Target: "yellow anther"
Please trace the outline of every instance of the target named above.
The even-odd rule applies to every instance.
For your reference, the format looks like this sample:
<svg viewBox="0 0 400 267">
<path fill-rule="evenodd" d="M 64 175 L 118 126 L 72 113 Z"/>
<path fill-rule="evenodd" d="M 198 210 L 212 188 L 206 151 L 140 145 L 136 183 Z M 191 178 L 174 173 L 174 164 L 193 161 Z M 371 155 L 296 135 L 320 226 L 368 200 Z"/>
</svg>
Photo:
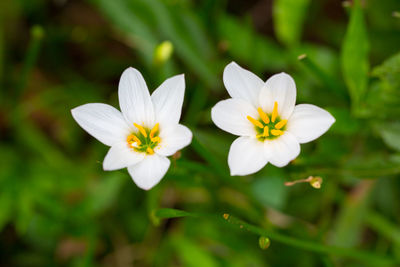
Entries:
<svg viewBox="0 0 400 267">
<path fill-rule="evenodd" d="M 149 154 L 154 154 L 154 150 L 150 147 L 147 147 L 146 152 Z"/>
<path fill-rule="evenodd" d="M 143 126 L 139 125 L 135 123 L 134 122 L 134 126 L 141 132 L 144 137 L 147 137 L 147 134 Z"/>
<path fill-rule="evenodd" d="M 136 142 L 138 146 L 141 145 L 141 142 L 137 136 L 133 135 L 132 138 L 134 141 L 135 142 Z"/>
<path fill-rule="evenodd" d="M 269 130 L 268 126 L 265 126 L 263 130 L 263 133 L 261 134 L 256 135 L 256 138 L 268 137 L 269 135 Z"/>
<path fill-rule="evenodd" d="M 261 119 L 262 119 L 265 124 L 267 124 L 271 121 L 270 120 L 268 116 L 261 108 L 260 106 L 257 110 L 259 114 Z"/>
<path fill-rule="evenodd" d="M 267 136 L 265 137 L 269 136 L 269 127 L 267 126 L 264 127 L 263 136 Z"/>
<path fill-rule="evenodd" d="M 280 130 L 273 129 L 272 131 L 271 129 L 271 134 L 275 136 L 279 136 L 283 134 L 284 132 Z"/>
<path fill-rule="evenodd" d="M 275 128 L 279 130 L 280 129 L 286 125 L 287 121 L 288 120 L 282 120 L 276 124 L 275 127 Z"/>
<path fill-rule="evenodd" d="M 262 123 L 256 120 L 250 116 L 247 116 L 247 119 L 254 125 L 260 128 L 263 128 L 264 127 Z"/>
<path fill-rule="evenodd" d="M 153 128 L 150 133 L 150 138 L 153 138 L 155 133 L 158 131 L 159 127 L 159 123 L 156 123 L 156 124 Z"/>
<path fill-rule="evenodd" d="M 138 137 L 133 134 L 132 134 L 127 137 L 127 141 L 130 145 L 131 144 L 135 142 L 138 144 L 136 145 L 141 145 L 141 142 Z"/>
<path fill-rule="evenodd" d="M 126 141 L 129 143 L 134 142 L 133 137 L 135 135 L 132 134 L 128 136 L 127 137 Z"/>
<path fill-rule="evenodd" d="M 274 105 L 274 107 L 272 112 L 271 119 L 272 122 L 276 122 L 275 121 L 278 115 L 278 104 L 275 100 Z"/>
<path fill-rule="evenodd" d="M 160 137 L 156 136 L 156 137 L 151 138 L 151 141 L 155 143 L 156 142 L 160 142 Z"/>
</svg>

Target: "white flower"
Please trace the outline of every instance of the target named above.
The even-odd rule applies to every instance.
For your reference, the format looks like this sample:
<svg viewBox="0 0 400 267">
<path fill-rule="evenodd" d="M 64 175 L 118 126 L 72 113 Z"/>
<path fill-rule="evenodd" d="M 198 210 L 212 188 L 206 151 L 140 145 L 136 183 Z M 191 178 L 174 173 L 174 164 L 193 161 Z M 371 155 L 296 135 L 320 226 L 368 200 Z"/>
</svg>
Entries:
<svg viewBox="0 0 400 267">
<path fill-rule="evenodd" d="M 229 167 L 232 175 L 246 175 L 257 172 L 269 162 L 278 167 L 283 167 L 300 154 L 300 144 L 310 142 L 325 133 L 335 121 L 334 117 L 327 111 L 316 106 L 308 104 L 300 104 L 295 106 L 296 96 L 296 88 L 294 80 L 288 74 L 282 73 L 274 75 L 265 82 L 255 75 L 232 62 L 225 67 L 223 78 L 226 89 L 232 98 L 218 102 L 212 109 L 212 120 L 221 129 L 235 135 L 240 136 L 231 145 L 228 158 Z"/>
<path fill-rule="evenodd" d="M 178 75 L 166 80 L 150 95 L 145 81 L 140 72 L 133 68 L 128 68 L 123 73 L 120 80 L 118 92 L 121 112 L 113 107 L 105 104 L 97 103 L 85 104 L 72 110 L 72 115 L 79 125 L 90 134 L 104 144 L 111 147 L 106 156 L 103 163 L 104 170 L 115 170 L 127 167 L 130 175 L 138 187 L 147 190 L 156 185 L 166 173 L 170 165 L 170 160 L 166 158 L 191 143 L 192 135 L 190 130 L 179 123 L 184 95 L 185 86 L 184 75 Z"/>
</svg>

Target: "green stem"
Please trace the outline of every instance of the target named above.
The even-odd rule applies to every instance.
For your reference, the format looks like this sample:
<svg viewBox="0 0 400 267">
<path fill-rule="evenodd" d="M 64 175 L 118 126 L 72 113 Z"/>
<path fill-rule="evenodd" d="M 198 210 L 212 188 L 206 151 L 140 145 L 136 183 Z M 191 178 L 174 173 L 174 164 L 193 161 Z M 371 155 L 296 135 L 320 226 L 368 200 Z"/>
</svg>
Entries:
<svg viewBox="0 0 400 267">
<path fill-rule="evenodd" d="M 32 69 L 36 62 L 40 49 L 42 40 L 44 36 L 44 31 L 42 27 L 37 25 L 31 28 L 31 39 L 28 46 L 24 64 L 19 85 L 18 84 L 16 95 L 16 99 L 18 99 L 25 87 L 29 78 L 29 75 Z"/>
<path fill-rule="evenodd" d="M 393 242 L 398 245 L 400 245 L 400 230 L 398 226 L 392 222 L 388 220 L 383 216 L 376 212 L 370 212 L 366 217 L 366 221 L 369 226 L 370 227 L 377 232 Z"/>
<path fill-rule="evenodd" d="M 358 169 L 349 169 L 351 168 L 345 169 L 337 168 L 331 169 L 331 168 L 309 169 L 306 173 L 305 171 L 304 175 L 310 175 L 308 174 L 313 173 L 316 175 L 324 175 L 347 176 L 354 176 L 360 178 L 370 178 L 370 179 L 383 176 L 387 176 L 400 174 L 400 166 L 390 166 L 392 167 L 380 168 Z"/>
<path fill-rule="evenodd" d="M 155 212 L 155 215 L 160 218 L 194 217 L 198 218 L 209 219 L 216 221 L 223 221 L 241 230 L 245 230 L 257 235 L 269 237 L 272 240 L 284 244 L 320 254 L 338 256 L 345 258 L 357 260 L 373 266 L 391 266 L 400 264 L 400 260 L 357 249 L 338 247 L 321 244 L 314 241 L 303 240 L 296 238 L 270 230 L 264 229 L 260 227 L 249 224 L 233 216 L 226 214 L 220 217 L 221 216 L 206 214 L 189 212 L 173 209 L 160 209 Z"/>
<path fill-rule="evenodd" d="M 298 56 L 298 60 L 309 70 L 314 74 L 316 78 L 320 80 L 323 84 L 325 86 L 338 95 L 338 96 L 347 98 L 347 93 L 345 87 L 338 83 L 336 79 L 335 79 L 329 75 L 322 69 L 312 60 L 305 54 L 301 54 L 303 55 Z"/>
</svg>

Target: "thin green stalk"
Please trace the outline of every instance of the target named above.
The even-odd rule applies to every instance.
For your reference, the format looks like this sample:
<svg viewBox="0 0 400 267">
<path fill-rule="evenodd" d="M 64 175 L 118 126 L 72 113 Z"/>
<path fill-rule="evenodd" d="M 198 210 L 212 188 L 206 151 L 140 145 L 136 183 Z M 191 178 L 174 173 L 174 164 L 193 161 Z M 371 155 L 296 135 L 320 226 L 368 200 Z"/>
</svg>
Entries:
<svg viewBox="0 0 400 267">
<path fill-rule="evenodd" d="M 298 60 L 309 70 L 314 74 L 316 78 L 320 80 L 323 84 L 325 86 L 335 93 L 339 96 L 343 97 L 347 97 L 346 89 L 335 79 L 329 75 L 322 69 L 311 59 L 305 54 L 301 54 L 303 55 L 298 56 Z"/>
<path fill-rule="evenodd" d="M 207 148 L 201 144 L 196 136 L 194 136 L 191 145 L 198 154 L 212 167 L 213 167 L 218 174 L 219 175 L 225 179 L 223 180 L 232 180 L 228 173 L 226 169 L 222 167 L 222 165 L 219 161 L 215 156 L 214 154 L 207 150 Z"/>
<path fill-rule="evenodd" d="M 37 25 L 36 25 L 31 28 L 31 39 L 28 46 L 24 64 L 23 67 L 20 82 L 18 85 L 16 93 L 16 99 L 18 99 L 25 87 L 29 78 L 29 75 L 36 61 L 39 54 L 40 49 L 43 37 L 44 37 L 44 31 L 42 27 Z"/>
<path fill-rule="evenodd" d="M 339 168 L 329 168 L 311 169 L 307 170 L 309 171 L 304 172 L 303 176 L 312 173 L 315 175 L 323 175 L 346 176 L 354 176 L 360 178 L 367 178 L 371 179 L 383 176 L 388 176 L 400 174 L 400 166 L 391 166 L 389 167 L 374 168 L 358 169 L 353 169 L 349 168 L 345 169 Z"/>
<path fill-rule="evenodd" d="M 211 168 L 213 168 L 217 175 L 225 182 L 241 192 L 245 193 L 247 195 L 251 195 L 246 188 L 238 179 L 234 179 L 230 176 L 228 171 L 223 165 L 217 157 L 203 145 L 201 144 L 196 136 L 194 136 L 191 145 L 194 150 L 209 164 Z"/>
<path fill-rule="evenodd" d="M 366 221 L 367 225 L 377 232 L 393 242 L 398 245 L 400 245 L 400 228 L 395 224 L 388 220 L 383 216 L 376 212 L 370 212 L 366 217 Z"/>
<path fill-rule="evenodd" d="M 393 258 L 357 249 L 325 245 L 314 241 L 304 240 L 293 237 L 270 230 L 264 229 L 260 227 L 249 224 L 233 216 L 226 214 L 222 216 L 198 213 L 195 213 L 172 209 L 160 209 L 155 212 L 155 215 L 162 219 L 163 218 L 192 217 L 215 220 L 213 221 L 223 221 L 241 230 L 245 230 L 254 234 L 261 236 L 266 236 L 274 241 L 308 251 L 326 255 L 338 256 L 341 257 L 360 261 L 372 266 L 390 266 L 399 265 L 400 261 Z"/>
<path fill-rule="evenodd" d="M 196 136 L 194 136 L 191 145 L 194 150 L 206 161 L 215 172 L 222 181 L 230 186 L 236 190 L 242 193 L 247 196 L 249 200 L 252 204 L 256 211 L 258 210 L 262 210 L 265 208 L 254 198 L 254 194 L 250 190 L 248 186 L 244 184 L 238 179 L 236 179 L 229 175 L 228 171 L 216 156 L 203 145 L 199 141 Z M 262 220 L 262 215 L 258 213 L 257 217 L 257 221 Z"/>
<path fill-rule="evenodd" d="M 2 21 L 0 19 L 0 87 L 4 86 L 3 85 L 3 82 L 2 77 L 3 79 L 4 64 L 5 46 L 4 37 L 4 33 Z M 0 90 L 0 97 L 1 95 L 1 94 L 3 90 Z"/>
</svg>

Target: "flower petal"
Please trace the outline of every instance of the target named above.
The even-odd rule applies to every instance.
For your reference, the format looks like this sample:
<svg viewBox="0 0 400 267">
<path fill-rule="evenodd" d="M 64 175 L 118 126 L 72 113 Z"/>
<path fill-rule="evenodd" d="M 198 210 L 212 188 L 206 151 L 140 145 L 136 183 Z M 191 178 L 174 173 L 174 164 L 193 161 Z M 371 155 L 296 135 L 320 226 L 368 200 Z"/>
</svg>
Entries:
<svg viewBox="0 0 400 267">
<path fill-rule="evenodd" d="M 156 154 L 151 155 L 147 155 L 142 161 L 135 165 L 128 167 L 128 171 L 136 185 L 144 190 L 148 190 L 155 186 L 163 177 L 166 173 L 170 165 L 170 160 L 163 156 Z"/>
<path fill-rule="evenodd" d="M 91 135 L 97 139 L 104 144 L 110 146 L 125 139 L 129 133 L 130 129 L 127 124 L 120 111 L 109 105 L 104 104 L 100 103 L 91 103 L 89 104 L 82 105 L 71 110 L 72 116 L 81 127 Z"/>
<path fill-rule="evenodd" d="M 153 127 L 154 121 L 154 111 L 153 106 L 149 92 L 145 81 L 139 71 L 131 67 L 124 71 L 121 77 L 119 84 L 119 91 L 118 91 L 120 107 L 123 114 L 127 121 L 132 125 L 135 123 L 149 127 Z"/>
<path fill-rule="evenodd" d="M 160 134 L 161 141 L 160 145 L 156 148 L 155 152 L 163 156 L 170 156 L 176 153 L 177 151 L 190 144 L 192 139 L 192 133 L 186 126 L 179 124 L 166 128 L 165 129 L 161 129 Z"/>
<path fill-rule="evenodd" d="M 300 145 L 295 136 L 286 130 L 285 133 L 281 136 L 276 139 L 272 140 L 265 140 L 264 145 L 265 150 L 264 152 L 270 163 L 278 167 L 283 167 L 287 165 L 290 161 L 294 159 L 299 155 L 300 151 Z"/>
<path fill-rule="evenodd" d="M 244 69 L 234 62 L 232 62 L 225 67 L 223 75 L 223 80 L 226 88 L 229 94 L 233 98 L 237 98 L 245 100 L 250 103 L 257 107 L 258 105 L 258 98 L 260 90 L 264 86 L 264 82 L 257 76 L 251 72 Z"/>
<path fill-rule="evenodd" d="M 319 137 L 326 132 L 335 121 L 335 118 L 327 111 L 314 105 L 308 104 L 300 104 L 295 106 L 293 113 L 289 119 L 287 126 L 287 131 L 290 131 L 297 138 L 300 143 L 306 143 L 314 140 Z"/>
<path fill-rule="evenodd" d="M 264 153 L 264 148 L 263 143 L 255 138 L 247 137 L 239 137 L 231 145 L 228 157 L 228 164 L 230 169 L 231 175 L 246 175 L 254 173 L 258 171 L 266 165 L 268 161 Z"/>
<path fill-rule="evenodd" d="M 295 105 L 296 99 L 296 86 L 294 81 L 292 77 L 285 73 L 282 73 L 271 76 L 266 82 L 263 88 L 261 89 L 259 97 L 259 102 L 263 110 L 268 113 L 272 113 L 275 100 L 278 104 L 278 112 L 279 116 L 283 119 L 289 118 L 293 111 Z"/>
<path fill-rule="evenodd" d="M 103 169 L 108 171 L 121 169 L 138 163 L 145 158 L 145 153 L 141 153 L 137 152 L 133 149 L 128 146 L 127 142 L 120 142 L 113 145 L 109 150 L 103 162 Z"/>
<path fill-rule="evenodd" d="M 240 99 L 233 99 L 233 98 L 218 102 L 211 110 L 211 117 L 213 121 L 217 126 L 223 130 L 235 135 L 242 136 L 256 136 L 255 126 L 247 119 L 247 115 L 257 119 L 259 116 L 253 105 L 244 100 Z"/>
<path fill-rule="evenodd" d="M 178 124 L 180 119 L 182 106 L 184 97 L 185 85 L 184 75 L 182 74 L 170 78 L 164 81 L 153 93 L 151 97 L 153 103 L 156 121 L 160 123 L 162 126 L 165 125 Z"/>
</svg>

